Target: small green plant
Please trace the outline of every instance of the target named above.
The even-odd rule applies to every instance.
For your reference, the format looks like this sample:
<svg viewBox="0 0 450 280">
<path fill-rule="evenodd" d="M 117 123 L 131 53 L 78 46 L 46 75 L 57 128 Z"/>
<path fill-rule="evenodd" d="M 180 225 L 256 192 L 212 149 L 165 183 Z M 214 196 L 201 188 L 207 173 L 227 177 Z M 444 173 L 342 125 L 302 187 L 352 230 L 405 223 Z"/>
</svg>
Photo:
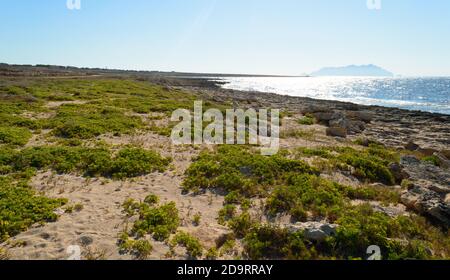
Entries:
<svg viewBox="0 0 450 280">
<path fill-rule="evenodd" d="M 158 207 L 152 207 L 145 203 L 140 204 L 135 202 L 132 200 L 127 200 L 124 204 L 124 210 L 129 214 L 131 213 L 139 215 L 139 219 L 134 223 L 132 230 L 133 234 L 140 236 L 147 233 L 152 234 L 155 240 L 163 241 L 167 239 L 170 235 L 176 231 L 179 225 L 180 221 L 178 214 L 178 210 L 174 202 L 162 205 Z"/>
<path fill-rule="evenodd" d="M 252 218 L 248 212 L 245 212 L 240 215 L 231 219 L 228 224 L 229 228 L 231 228 L 237 237 L 244 237 L 253 226 L 254 226 L 255 222 Z"/>
<path fill-rule="evenodd" d="M 8 251 L 6 249 L 2 248 L 0 248 L 0 261 L 8 260 L 10 259 L 10 255 Z"/>
<path fill-rule="evenodd" d="M 206 253 L 205 258 L 208 260 L 216 260 L 218 258 L 219 254 L 219 253 L 217 249 L 218 248 L 212 247 L 208 249 Z"/>
<path fill-rule="evenodd" d="M 145 203 L 151 206 L 155 205 L 159 203 L 159 197 L 153 194 L 151 194 L 147 196 L 144 200 Z"/>
<path fill-rule="evenodd" d="M 85 104 L 81 105 L 67 105 L 61 106 L 55 118 L 51 120 L 49 126 L 55 128 L 54 135 L 64 138 L 84 139 L 88 139 L 107 133 L 112 132 L 118 135 L 132 132 L 139 128 L 143 127 L 141 119 L 136 117 L 127 116 L 124 111 L 114 107 L 101 106 L 96 104 Z"/>
<path fill-rule="evenodd" d="M 350 147 L 338 148 L 320 148 L 316 149 L 300 148 L 296 151 L 298 156 L 314 157 L 314 156 L 329 160 L 328 161 L 330 166 L 343 171 L 347 172 L 351 170 L 353 171 L 352 175 L 362 180 L 373 182 L 380 182 L 389 185 L 395 184 L 395 179 L 388 167 L 390 163 L 397 162 L 399 161 L 399 154 L 384 147 L 385 146 L 374 144 L 370 144 L 369 147 L 362 150 L 356 150 Z"/>
<path fill-rule="evenodd" d="M 187 253 L 190 257 L 195 259 L 200 258 L 203 254 L 203 247 L 198 239 L 185 232 L 180 232 L 175 235 L 171 241 L 171 246 L 174 247 L 178 245 L 178 246 L 182 246 L 186 248 Z"/>
<path fill-rule="evenodd" d="M 434 156 L 429 156 L 422 158 L 422 161 L 425 162 L 429 163 L 436 166 L 440 166 L 441 164 L 441 159 L 440 161 L 439 157 L 432 155 Z"/>
<path fill-rule="evenodd" d="M 83 204 L 79 203 L 75 204 L 73 208 L 75 210 L 73 211 L 79 212 L 83 210 L 84 208 Z"/>
<path fill-rule="evenodd" d="M 280 228 L 268 225 L 255 225 L 244 238 L 244 246 L 245 252 L 250 259 L 258 260 L 265 259 L 309 259 L 313 257 L 314 251 L 311 252 L 306 246 L 307 242 L 301 233 L 290 233 L 285 229 Z"/>
<path fill-rule="evenodd" d="M 138 259 L 142 259 L 140 260 L 146 259 L 150 256 L 153 249 L 153 247 L 151 243 L 147 240 L 142 239 L 140 240 L 135 240 L 131 239 L 127 233 L 125 232 L 124 232 L 120 234 L 118 242 L 119 247 L 121 252 L 124 253 L 128 253 L 133 255 Z"/>
<path fill-rule="evenodd" d="M 201 213 L 198 213 L 194 215 L 193 219 L 193 223 L 195 226 L 199 226 L 201 221 Z"/>
<path fill-rule="evenodd" d="M 228 221 L 234 217 L 236 213 L 237 209 L 235 205 L 227 204 L 219 211 L 218 219 L 218 223 L 222 225 L 225 225 L 227 221 Z"/>
<path fill-rule="evenodd" d="M 302 117 L 302 118 L 298 120 L 298 123 L 302 125 L 312 125 L 316 123 L 316 119 L 314 117 L 310 116 L 306 116 Z"/>
</svg>

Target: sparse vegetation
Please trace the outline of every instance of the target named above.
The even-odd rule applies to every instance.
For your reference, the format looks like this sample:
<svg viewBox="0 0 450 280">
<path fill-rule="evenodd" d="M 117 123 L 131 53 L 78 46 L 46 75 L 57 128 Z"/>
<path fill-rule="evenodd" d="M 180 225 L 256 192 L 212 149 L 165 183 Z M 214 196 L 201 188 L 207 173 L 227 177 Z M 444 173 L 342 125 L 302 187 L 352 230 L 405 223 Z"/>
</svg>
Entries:
<svg viewBox="0 0 450 280">
<path fill-rule="evenodd" d="M 203 254 L 203 247 L 198 239 L 187 233 L 183 232 L 180 232 L 175 235 L 171 241 L 171 246 L 174 247 L 178 245 L 178 246 L 182 246 L 186 248 L 186 251 L 189 256 L 190 257 L 195 259 L 201 257 Z"/>
<path fill-rule="evenodd" d="M 312 116 L 311 116 L 308 115 L 303 117 L 298 120 L 298 123 L 302 125 L 312 125 L 316 123 L 316 119 Z"/>
<path fill-rule="evenodd" d="M 193 223 L 195 226 L 199 226 L 201 221 L 201 213 L 198 213 L 194 215 L 193 219 Z"/>
<path fill-rule="evenodd" d="M 299 157 L 319 157 L 328 160 L 329 165 L 339 170 L 346 172 L 351 172 L 354 177 L 370 182 L 380 182 L 389 185 L 393 185 L 395 180 L 393 175 L 388 168 L 389 163 L 398 162 L 399 160 L 399 156 L 396 152 L 391 151 L 380 145 L 372 144 L 369 147 L 362 150 L 356 150 L 350 147 L 340 148 L 322 148 L 314 149 L 300 148 L 297 152 Z"/>
<path fill-rule="evenodd" d="M 10 256 L 7 250 L 3 248 L 0 248 L 0 261 L 9 260 L 10 258 Z"/>
<path fill-rule="evenodd" d="M 121 253 L 126 253 L 134 255 L 137 259 L 142 259 L 140 260 L 146 259 L 150 256 L 153 249 L 153 247 L 151 243 L 147 240 L 141 239 L 142 240 L 137 240 L 131 239 L 127 233 L 123 233 L 119 236 L 119 240 L 118 243 Z"/>
<path fill-rule="evenodd" d="M 232 231 L 218 239 L 216 246 L 205 251 L 199 239 L 185 232 L 177 232 L 181 218 L 174 202 L 162 204 L 158 196 L 150 194 L 142 201 L 126 200 L 123 205 L 127 220 L 125 231 L 119 236 L 118 245 L 121 253 L 134 255 L 137 259 L 149 259 L 153 249 L 151 238 L 164 242 L 173 250 L 176 246 L 184 247 L 190 258 L 218 259 L 224 256 L 255 259 L 360 259 L 365 257 L 367 247 L 373 244 L 380 245 L 384 259 L 419 259 L 448 258 L 450 254 L 450 240 L 447 230 L 435 227 L 424 218 L 414 214 L 391 217 L 370 205 L 375 202 L 382 206 L 400 203 L 400 191 L 368 184 L 378 182 L 388 185 L 396 183 L 388 165 L 399 162 L 399 152 L 390 149 L 373 140 L 359 139 L 350 147 L 299 148 L 291 152 L 282 151 L 276 156 L 262 156 L 250 146 L 221 146 L 213 151 L 202 151 L 186 171 L 183 186 L 183 191 L 196 193 L 211 190 L 214 195 L 224 195 L 224 206 L 218 213 L 218 222 Z M 31 225 L 55 221 L 58 217 L 54 210 L 62 210 L 74 216 L 84 208 L 82 204 L 67 204 L 67 200 L 46 198 L 27 185 L 36 172 L 50 170 L 60 174 L 74 173 L 87 177 L 100 176 L 120 180 L 166 171 L 171 161 L 154 151 L 133 146 L 109 146 L 102 138 L 150 131 L 169 137 L 173 124 L 165 120 L 173 110 L 183 108 L 190 109 L 197 95 L 151 84 L 146 81 L 95 78 L 83 79 L 32 79 L 23 84 L 16 79 L 0 86 L 0 242 L 27 230 Z M 271 221 L 285 214 L 289 214 L 293 222 L 324 221 L 338 225 L 336 234 L 321 242 L 308 240 L 303 231 L 293 232 Z M 362 182 L 357 187 L 345 186 L 323 178 L 318 170 L 340 173 Z M 306 129 L 286 129 L 281 137 L 316 140 L 316 130 Z M 198 212 L 191 217 L 190 212 L 185 219 L 188 230 L 207 222 Z M 442 163 L 437 156 L 426 156 L 417 151 L 421 160 L 438 166 Z M 87 251 L 85 259 L 104 259 L 105 251 Z M 296 121 L 301 125 L 312 125 L 316 123 L 314 117 L 308 115 Z M 9 258 L 7 251 L 0 248 L 0 260 Z M 205 103 L 205 107 L 223 108 L 224 104 Z M 404 179 L 402 186 L 407 189 L 412 183 Z M 13 247 L 29 245 L 17 241 Z M 303 158 L 309 158 L 310 165 L 304 162 Z"/>
<path fill-rule="evenodd" d="M 186 172 L 186 178 L 183 184 L 186 191 L 191 190 L 196 191 L 212 188 L 216 188 L 224 190 L 228 193 L 234 192 L 235 196 L 239 194 L 250 197 L 265 194 L 268 188 L 289 173 L 314 173 L 317 171 L 302 161 L 289 159 L 281 155 L 277 155 L 270 157 L 263 156 L 253 152 L 249 148 L 232 146 L 220 146 L 216 153 L 204 152 L 199 156 Z"/>
<path fill-rule="evenodd" d="M 440 159 L 436 156 L 432 155 L 434 156 L 429 156 L 422 158 L 422 161 L 425 162 L 429 163 L 436 166 L 440 166 L 441 164 L 441 163 Z"/>
<path fill-rule="evenodd" d="M 21 151 L 17 151 L 8 149 L 4 150 L 0 148 L 0 165 L 4 168 L 8 167 L 12 170 L 17 171 L 23 171 L 30 168 L 41 170 L 50 169 L 54 170 L 59 173 L 81 172 L 85 176 L 102 176 L 120 179 L 139 176 L 151 173 L 157 171 L 164 171 L 169 163 L 171 159 L 164 158 L 155 152 L 138 148 L 124 148 L 114 155 L 105 148 L 91 148 L 75 147 L 53 146 L 47 146 L 43 147 L 38 147 L 28 148 Z"/>
<path fill-rule="evenodd" d="M 10 237 L 16 235 L 21 232 L 26 230 L 30 226 L 35 223 L 51 222 L 56 220 L 57 216 L 53 211 L 67 203 L 67 200 L 61 199 L 52 199 L 37 195 L 31 188 L 27 186 L 25 182 L 14 183 L 11 178 L 5 177 L 0 177 L 0 241 L 4 241 Z"/>
<path fill-rule="evenodd" d="M 131 199 L 129 199 L 123 203 L 124 211 L 130 216 L 139 215 L 139 219 L 134 224 L 131 231 L 132 234 L 141 237 L 147 234 L 152 234 L 154 239 L 161 241 L 165 240 L 173 233 L 175 233 L 179 225 L 180 221 L 178 214 L 178 210 L 173 202 L 159 206 L 151 206 L 146 203 L 138 203 Z"/>
</svg>

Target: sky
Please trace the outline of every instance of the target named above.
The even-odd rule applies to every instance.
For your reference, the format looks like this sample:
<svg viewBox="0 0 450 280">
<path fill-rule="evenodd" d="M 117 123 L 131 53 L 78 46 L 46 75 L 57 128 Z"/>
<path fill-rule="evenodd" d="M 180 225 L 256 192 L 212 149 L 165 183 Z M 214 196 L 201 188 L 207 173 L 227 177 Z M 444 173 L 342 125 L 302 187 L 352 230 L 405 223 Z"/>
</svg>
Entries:
<svg viewBox="0 0 450 280">
<path fill-rule="evenodd" d="M 312 72 L 323 67 L 356 64 L 375 64 L 397 74 L 407 76 L 450 76 L 450 0 L 380 0 L 382 9 L 368 9 L 367 0 L 80 0 L 81 9 L 68 9 L 66 0 L 0 0 L 0 62 L 15 64 L 45 64 L 124 69 L 197 72 L 299 75 Z"/>
</svg>

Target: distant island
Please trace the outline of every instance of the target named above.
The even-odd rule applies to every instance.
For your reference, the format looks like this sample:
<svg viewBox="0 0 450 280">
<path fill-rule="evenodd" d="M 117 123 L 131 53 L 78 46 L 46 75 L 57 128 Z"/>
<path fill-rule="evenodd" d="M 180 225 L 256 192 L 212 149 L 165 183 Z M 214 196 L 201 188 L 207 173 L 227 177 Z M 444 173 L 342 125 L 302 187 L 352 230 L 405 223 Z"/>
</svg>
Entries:
<svg viewBox="0 0 450 280">
<path fill-rule="evenodd" d="M 352 65 L 341 67 L 329 67 L 323 68 L 318 71 L 311 73 L 311 76 L 366 76 L 389 77 L 393 77 L 394 75 L 393 73 L 386 70 L 378 66 L 371 64 L 367 65 Z"/>
</svg>

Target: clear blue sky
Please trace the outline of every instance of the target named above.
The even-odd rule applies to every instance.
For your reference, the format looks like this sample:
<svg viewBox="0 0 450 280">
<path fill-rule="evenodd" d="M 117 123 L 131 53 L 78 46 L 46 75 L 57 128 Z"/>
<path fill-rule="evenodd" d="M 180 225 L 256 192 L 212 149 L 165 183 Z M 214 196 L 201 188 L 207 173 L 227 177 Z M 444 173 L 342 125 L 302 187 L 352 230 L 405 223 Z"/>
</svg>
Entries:
<svg viewBox="0 0 450 280">
<path fill-rule="evenodd" d="M 325 66 L 336 66 L 352 64 L 376 64 L 396 73 L 404 75 L 450 75 L 450 0 L 381 0 L 382 10 L 368 10 L 365 0 L 81 0 L 81 10 L 68 10 L 65 0 L 0 0 L 0 62 L 27 64 L 49 64 L 128 69 L 236 73 L 275 74 L 297 74 L 308 73 Z"/>
</svg>

